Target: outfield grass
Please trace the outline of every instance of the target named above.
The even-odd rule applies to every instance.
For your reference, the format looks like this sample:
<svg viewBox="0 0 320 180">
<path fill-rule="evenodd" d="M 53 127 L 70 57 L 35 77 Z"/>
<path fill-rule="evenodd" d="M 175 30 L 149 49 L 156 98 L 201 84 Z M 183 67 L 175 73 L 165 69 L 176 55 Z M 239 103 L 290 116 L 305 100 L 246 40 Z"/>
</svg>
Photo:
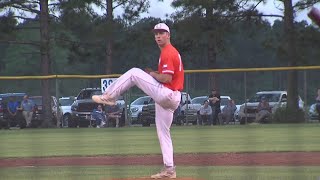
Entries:
<svg viewBox="0 0 320 180">
<path fill-rule="evenodd" d="M 33 129 L 11 130 L 0 130 L 0 158 L 15 157 L 34 157 L 57 156 L 82 156 L 105 155 L 120 155 L 143 154 L 160 154 L 160 150 L 155 127 L 128 127 L 126 128 L 103 128 L 99 129 L 91 128 L 69 129 Z M 253 125 L 243 126 L 237 125 L 205 127 L 193 126 L 172 127 L 171 131 L 174 144 L 175 153 L 194 153 L 217 152 L 259 152 L 282 151 L 320 151 L 320 124 L 294 124 L 290 125 L 276 124 L 270 125 Z"/>
<path fill-rule="evenodd" d="M 91 166 L 89 167 L 36 167 L 4 168 L 0 168 L 1 179 L 10 180 L 73 180 L 105 180 L 113 178 L 120 178 L 149 177 L 149 175 L 158 171 L 160 167 L 156 166 Z M 210 180 L 214 179 L 221 180 L 318 180 L 320 177 L 320 167 L 288 167 L 284 166 L 268 167 L 238 167 L 234 166 L 228 167 L 215 167 L 211 166 L 207 167 L 191 166 L 177 167 L 178 177 L 186 177 L 201 178 L 205 180 Z"/>
</svg>

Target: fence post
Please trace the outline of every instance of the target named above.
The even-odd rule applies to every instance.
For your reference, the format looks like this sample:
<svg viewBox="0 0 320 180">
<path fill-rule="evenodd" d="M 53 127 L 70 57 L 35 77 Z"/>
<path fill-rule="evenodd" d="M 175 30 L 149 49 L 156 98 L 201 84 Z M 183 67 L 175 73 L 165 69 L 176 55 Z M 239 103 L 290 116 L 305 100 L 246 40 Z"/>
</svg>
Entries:
<svg viewBox="0 0 320 180">
<path fill-rule="evenodd" d="M 189 93 L 189 82 L 190 78 L 188 73 L 186 76 L 186 90 L 187 96 Z M 188 125 L 189 124 L 188 119 L 188 105 L 190 104 L 186 103 L 185 115 L 186 121 L 186 125 Z"/>
<path fill-rule="evenodd" d="M 130 91 L 126 91 L 124 97 L 125 105 L 124 109 L 125 107 L 124 111 L 125 115 L 125 126 L 131 126 L 132 121 L 131 120 L 131 115 L 130 104 L 129 100 L 131 99 L 131 91 L 129 90 Z"/>
<path fill-rule="evenodd" d="M 57 111 L 57 122 L 56 126 L 59 127 L 60 127 L 61 124 L 61 127 L 64 127 L 64 123 L 62 117 L 64 116 L 60 117 L 60 108 L 59 95 L 60 97 L 59 92 L 59 80 L 57 76 L 56 75 L 55 82 L 55 94 L 57 101 L 57 106 L 58 104 Z"/>
<path fill-rule="evenodd" d="M 244 108 L 245 118 L 245 124 L 247 124 L 247 89 L 246 85 L 247 81 L 247 76 L 245 71 L 244 73 L 244 96 L 245 100 L 244 98 L 245 104 Z M 241 119 L 240 120 L 241 122 Z"/>
<path fill-rule="evenodd" d="M 303 108 L 305 112 L 305 121 L 308 122 L 308 118 L 307 105 L 307 72 L 308 71 L 304 70 L 304 106 Z"/>
</svg>

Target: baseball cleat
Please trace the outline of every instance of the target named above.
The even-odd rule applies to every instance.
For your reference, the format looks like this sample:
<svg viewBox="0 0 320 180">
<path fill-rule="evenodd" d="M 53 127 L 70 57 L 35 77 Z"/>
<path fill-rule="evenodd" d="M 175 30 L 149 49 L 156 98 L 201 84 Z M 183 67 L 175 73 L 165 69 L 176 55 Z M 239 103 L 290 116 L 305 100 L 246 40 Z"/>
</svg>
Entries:
<svg viewBox="0 0 320 180">
<path fill-rule="evenodd" d="M 176 172 L 174 167 L 168 168 L 164 167 L 161 171 L 161 172 L 158 173 L 151 176 L 152 179 L 175 179 L 176 177 Z"/>
</svg>

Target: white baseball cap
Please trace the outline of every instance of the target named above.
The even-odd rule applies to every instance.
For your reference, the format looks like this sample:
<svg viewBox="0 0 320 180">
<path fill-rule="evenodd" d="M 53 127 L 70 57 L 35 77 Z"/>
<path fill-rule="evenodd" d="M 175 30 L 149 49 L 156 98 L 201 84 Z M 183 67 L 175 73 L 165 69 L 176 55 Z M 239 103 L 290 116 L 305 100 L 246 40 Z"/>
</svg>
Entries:
<svg viewBox="0 0 320 180">
<path fill-rule="evenodd" d="M 159 23 L 155 25 L 153 31 L 154 32 L 158 30 L 163 30 L 168 32 L 169 34 L 170 32 L 170 30 L 168 26 L 164 23 Z"/>
</svg>

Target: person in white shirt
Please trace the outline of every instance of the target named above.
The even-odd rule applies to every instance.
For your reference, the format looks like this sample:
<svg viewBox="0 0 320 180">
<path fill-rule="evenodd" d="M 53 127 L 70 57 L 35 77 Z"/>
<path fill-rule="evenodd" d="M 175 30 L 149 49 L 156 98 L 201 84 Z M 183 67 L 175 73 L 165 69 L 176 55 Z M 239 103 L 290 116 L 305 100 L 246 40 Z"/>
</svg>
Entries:
<svg viewBox="0 0 320 180">
<path fill-rule="evenodd" d="M 201 125 L 205 122 L 208 123 L 209 123 L 209 121 L 212 115 L 212 109 L 210 105 L 209 107 L 209 101 L 207 100 L 205 100 L 199 111 L 199 113 L 200 115 L 198 124 Z"/>
</svg>

